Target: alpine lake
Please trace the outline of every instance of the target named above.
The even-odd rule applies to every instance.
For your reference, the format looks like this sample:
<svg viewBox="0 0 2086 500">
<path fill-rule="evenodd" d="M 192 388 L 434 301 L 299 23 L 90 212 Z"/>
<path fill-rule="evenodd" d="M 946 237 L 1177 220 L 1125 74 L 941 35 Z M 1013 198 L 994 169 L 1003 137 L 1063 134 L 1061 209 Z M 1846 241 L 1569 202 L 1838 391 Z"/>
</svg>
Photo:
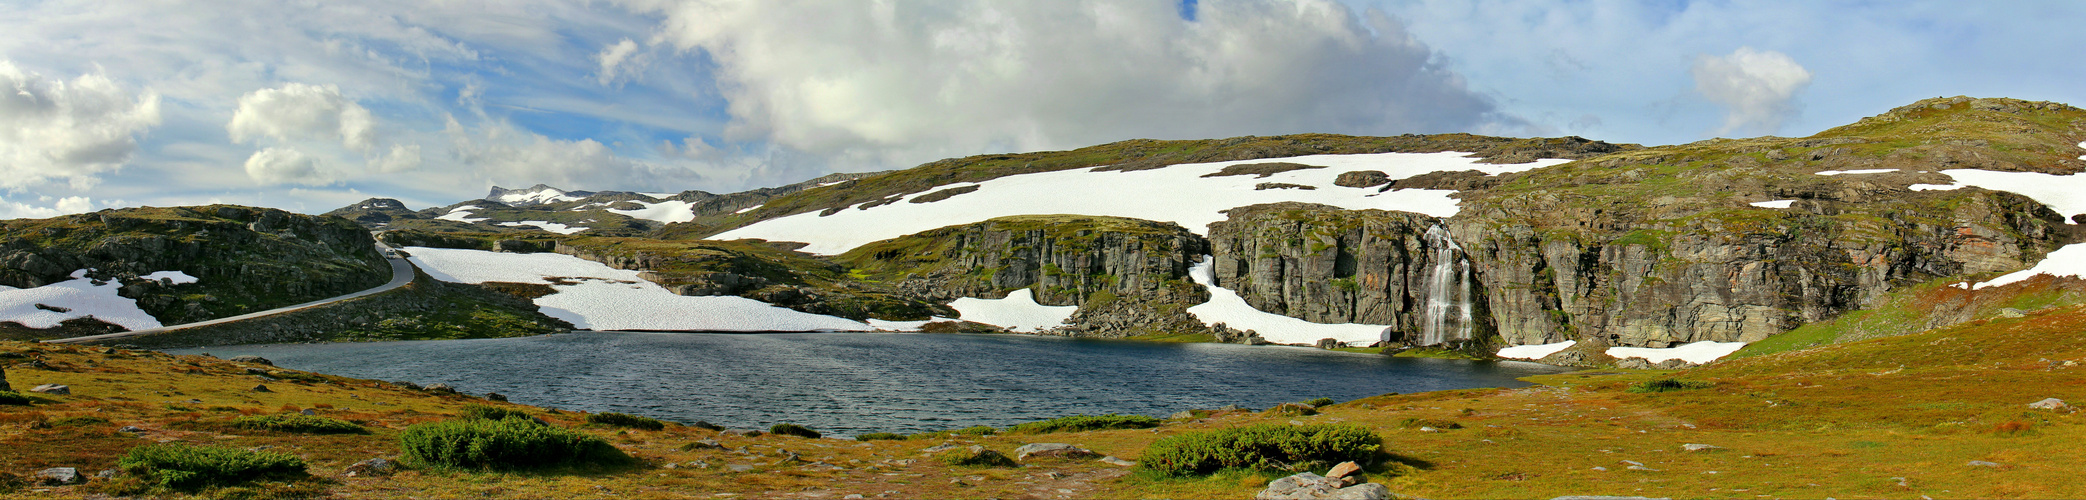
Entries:
<svg viewBox="0 0 2086 500">
<path fill-rule="evenodd" d="M 1298 347 L 1076 339 L 1046 336 L 876 333 L 660 333 L 582 332 L 531 337 L 473 340 L 219 346 L 172 351 L 223 357 L 259 355 L 282 367 L 350 377 L 429 384 L 444 383 L 469 394 L 500 393 L 517 403 L 594 412 L 621 412 L 686 423 L 705 421 L 728 427 L 763 428 L 785 421 L 844 436 L 875 432 L 913 433 L 984 425 L 997 427 L 1076 414 L 1140 414 L 1163 418 L 1181 410 L 1238 406 L 1258 409 L 1322 397 L 1345 401 L 1384 394 L 1489 387 L 1523 387 L 1517 378 L 1566 370 L 1536 363 L 1395 357 Z"/>
</svg>

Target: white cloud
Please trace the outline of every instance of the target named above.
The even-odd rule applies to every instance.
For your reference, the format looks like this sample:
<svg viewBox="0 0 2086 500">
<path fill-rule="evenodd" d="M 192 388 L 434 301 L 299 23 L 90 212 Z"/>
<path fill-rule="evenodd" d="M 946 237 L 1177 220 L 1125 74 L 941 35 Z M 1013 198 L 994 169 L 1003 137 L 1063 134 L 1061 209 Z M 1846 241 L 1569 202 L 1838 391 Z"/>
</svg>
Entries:
<svg viewBox="0 0 2086 500">
<path fill-rule="evenodd" d="M 1400 23 L 1380 14 L 1360 15 L 1332 0 L 1211 0 L 1198 3 L 1196 21 L 1183 21 L 1172 2 L 1098 0 L 1078 2 L 789 2 L 719 0 L 646 3 L 638 7 L 664 13 L 659 40 L 711 56 L 733 120 L 726 141 L 764 140 L 846 163 L 899 164 L 991 150 L 1029 150 L 1071 147 L 1139 137 L 1184 138 L 1307 132 L 1374 134 L 1467 130 L 1499 119 L 1488 100 L 1468 90 L 1458 76 L 1431 63 L 1432 50 L 1407 35 Z"/>
<path fill-rule="evenodd" d="M 1784 122 L 1798 111 L 1792 101 L 1796 93 L 1811 83 L 1812 73 L 1781 52 L 1756 50 L 1749 47 L 1741 47 L 1728 56 L 1703 55 L 1698 57 L 1691 71 L 1698 90 L 1704 97 L 1726 108 L 1726 119 L 1718 134 L 1739 131 L 1750 133 L 1771 134 L 1780 129 Z"/>
<path fill-rule="evenodd" d="M 55 179 L 66 180 L 77 189 L 84 189 L 98 181 L 97 174 L 117 169 L 130 159 L 138 148 L 138 136 L 160 123 L 159 97 L 149 89 L 137 95 L 125 90 L 101 73 L 85 74 L 70 81 L 47 79 L 43 75 L 18 68 L 12 61 L 0 60 L 0 189 L 21 189 Z"/>
<path fill-rule="evenodd" d="M 263 136 L 286 142 L 307 139 L 338 141 L 346 148 L 367 152 L 375 146 L 377 122 L 367 109 L 342 95 L 337 86 L 290 83 L 281 87 L 256 90 L 240 97 L 232 119 L 226 126 L 232 140 L 239 143 L 252 143 Z"/>
<path fill-rule="evenodd" d="M 47 197 L 39 201 L 48 202 L 56 201 L 52 206 L 42 206 L 19 202 L 0 200 L 0 220 L 11 219 L 39 219 L 92 211 L 94 203 L 88 197 L 74 196 L 53 200 Z"/>
<path fill-rule="evenodd" d="M 485 181 L 495 185 L 515 187 L 546 183 L 570 189 L 602 190 L 607 189 L 624 190 L 655 189 L 659 186 L 686 185 L 699 177 L 693 171 L 636 160 L 618 155 L 607 146 L 593 139 L 561 140 L 519 129 L 505 122 L 492 122 L 468 128 L 452 118 L 445 132 L 449 138 L 449 149 L 455 160 L 472 169 Z"/>
<path fill-rule="evenodd" d="M 393 145 L 389 152 L 383 156 L 372 160 L 371 165 L 377 172 L 389 174 L 405 172 L 416 169 L 422 163 L 421 148 L 418 144 L 409 145 Z"/>
<path fill-rule="evenodd" d="M 270 147 L 257 152 L 248 158 L 244 165 L 245 170 L 249 177 L 264 184 L 285 184 L 324 185 L 337 181 L 337 175 L 321 161 L 296 149 L 284 147 Z"/>
<path fill-rule="evenodd" d="M 637 44 L 629 38 L 625 38 L 617 43 L 609 46 L 595 56 L 600 65 L 597 81 L 602 85 L 608 85 L 622 77 L 633 77 L 642 70 L 647 61 L 645 57 L 633 57 L 638 49 Z"/>
</svg>

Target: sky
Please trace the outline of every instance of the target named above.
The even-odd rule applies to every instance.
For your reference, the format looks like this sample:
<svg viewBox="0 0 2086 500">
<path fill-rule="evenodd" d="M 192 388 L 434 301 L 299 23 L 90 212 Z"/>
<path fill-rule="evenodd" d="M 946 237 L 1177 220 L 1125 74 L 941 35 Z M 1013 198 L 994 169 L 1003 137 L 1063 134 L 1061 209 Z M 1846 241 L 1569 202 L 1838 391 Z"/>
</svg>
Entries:
<svg viewBox="0 0 2086 500">
<path fill-rule="evenodd" d="M 1574 135 L 1613 142 L 1663 145 L 1717 137 L 1804 136 L 1927 97 L 1963 95 L 2086 103 L 2086 65 L 2071 64 L 2086 41 L 2086 3 L 2062 1 L 1956 2 L 1878 1 L 1131 0 L 946 1 L 828 0 L 472 0 L 244 1 L 0 0 L 0 88 L 0 158 L 0 219 L 50 216 L 118 207 L 235 203 L 317 214 L 371 197 L 397 198 L 416 209 L 483 197 L 489 188 L 547 184 L 570 190 L 722 193 L 798 182 L 828 173 L 895 169 L 972 154 L 1068 149 L 1128 139 L 1192 139 L 1316 132 L 1362 135 L 1462 132 L 1522 137 Z"/>
</svg>

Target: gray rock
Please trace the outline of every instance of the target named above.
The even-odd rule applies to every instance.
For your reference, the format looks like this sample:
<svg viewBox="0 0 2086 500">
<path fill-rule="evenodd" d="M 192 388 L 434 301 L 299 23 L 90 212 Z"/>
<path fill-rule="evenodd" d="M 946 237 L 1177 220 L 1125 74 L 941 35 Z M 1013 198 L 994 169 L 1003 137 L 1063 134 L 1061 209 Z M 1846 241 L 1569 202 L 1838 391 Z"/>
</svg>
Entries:
<svg viewBox="0 0 2086 500">
<path fill-rule="evenodd" d="M 255 385 L 250 391 L 254 392 L 267 393 L 274 392 L 265 385 Z"/>
<path fill-rule="evenodd" d="M 1357 463 L 1350 461 L 1346 461 L 1334 466 L 1325 476 L 1330 479 L 1342 479 L 1362 472 L 1362 468 Z"/>
<path fill-rule="evenodd" d="M 1985 467 L 1989 467 L 1994 468 L 2001 467 L 2001 464 L 1994 462 L 1978 460 L 1974 460 L 1966 463 L 1966 466 Z"/>
<path fill-rule="evenodd" d="M 1339 174 L 1335 180 L 1335 185 L 1343 187 L 1361 188 L 1377 186 L 1390 183 L 1392 179 L 1385 172 L 1372 170 L 1346 172 Z"/>
<path fill-rule="evenodd" d="M 1127 460 L 1112 456 L 1103 456 L 1098 460 L 1104 463 L 1125 467 L 1129 467 L 1137 465 L 1137 462 Z"/>
<path fill-rule="evenodd" d="M 1312 473 L 1306 472 L 1274 480 L 1253 498 L 1258 500 L 1387 500 L 1395 498 L 1385 486 L 1375 483 L 1367 483 L 1346 487 L 1342 479 L 1328 478 Z"/>
<path fill-rule="evenodd" d="M 2048 398 L 2026 405 L 2032 409 L 2036 409 L 2056 411 L 2068 411 L 2072 408 L 2068 404 L 2061 400 L 2056 398 Z"/>
<path fill-rule="evenodd" d="M 71 395 L 71 391 L 69 385 L 51 384 L 43 384 L 30 389 L 30 392 L 40 393 L 54 395 Z"/>
<path fill-rule="evenodd" d="M 1681 447 L 1686 451 L 1696 452 L 1721 450 L 1724 447 L 1706 444 L 1691 444 L 1685 444 Z"/>
<path fill-rule="evenodd" d="M 56 467 L 42 470 L 36 473 L 31 481 L 42 486 L 52 486 L 78 484 L 83 481 L 77 469 L 72 467 Z"/>
<path fill-rule="evenodd" d="M 1342 343 L 1333 338 L 1323 338 L 1316 342 L 1315 347 L 1322 349 L 1334 349 L 1342 346 Z"/>
<path fill-rule="evenodd" d="M 314 416 L 318 413 L 313 409 L 306 408 L 300 411 L 301 415 Z"/>
<path fill-rule="evenodd" d="M 505 395 L 495 392 L 487 392 L 484 397 L 488 400 L 499 402 L 505 402 L 509 400 Z"/>
<path fill-rule="evenodd" d="M 395 472 L 398 468 L 395 462 L 382 458 L 372 458 L 352 464 L 344 469 L 344 476 L 350 477 L 377 476 L 388 475 Z"/>
<path fill-rule="evenodd" d="M 1616 361 L 1615 367 L 1619 369 L 1631 369 L 1635 370 L 1652 369 L 1656 368 L 1656 365 L 1645 358 L 1641 357 L 1629 357 L 1620 359 Z"/>
<path fill-rule="evenodd" d="M 1074 459 L 1097 456 L 1097 453 L 1073 445 L 1061 443 L 1034 443 L 1021 446 L 1015 450 L 1019 461 L 1028 461 L 1031 457 L 1042 458 L 1051 458 Z"/>
<path fill-rule="evenodd" d="M 2013 308 L 2002 308 L 1997 311 L 1998 318 L 2021 318 L 2026 316 L 2025 312 L 2019 309 Z"/>
<path fill-rule="evenodd" d="M 1183 410 L 1170 415 L 1168 419 L 1175 420 L 1187 420 L 1196 418 L 1195 412 L 1188 410 Z"/>
<path fill-rule="evenodd" d="M 118 475 L 119 471 L 114 469 L 104 469 L 94 474 L 93 477 L 99 479 L 109 479 Z"/>
<path fill-rule="evenodd" d="M 764 432 L 756 429 L 726 429 L 720 433 L 726 435 L 745 437 L 755 437 L 764 434 Z"/>
<path fill-rule="evenodd" d="M 236 356 L 228 359 L 228 361 L 240 363 L 259 364 L 261 365 L 274 366 L 272 361 L 262 357 L 249 355 L 245 355 L 243 356 Z"/>
<path fill-rule="evenodd" d="M 684 445 L 680 448 L 684 451 L 688 451 L 712 449 L 725 449 L 722 444 L 712 439 L 703 439 L 695 442 Z"/>
<path fill-rule="evenodd" d="M 954 449 L 957 447 L 952 444 L 942 444 L 923 449 L 921 453 L 934 453 Z"/>
<path fill-rule="evenodd" d="M 458 391 L 453 387 L 445 383 L 434 383 L 426 386 L 424 390 L 428 392 L 447 393 L 457 393 Z"/>
<path fill-rule="evenodd" d="M 1689 368 L 1701 366 L 1697 363 L 1690 362 L 1682 359 L 1675 358 L 1660 362 L 1655 365 L 1655 368 L 1662 369 L 1680 369 Z"/>
<path fill-rule="evenodd" d="M 133 426 L 124 426 L 120 428 L 119 427 L 118 431 L 124 433 L 139 433 L 146 432 L 145 429 Z"/>
</svg>

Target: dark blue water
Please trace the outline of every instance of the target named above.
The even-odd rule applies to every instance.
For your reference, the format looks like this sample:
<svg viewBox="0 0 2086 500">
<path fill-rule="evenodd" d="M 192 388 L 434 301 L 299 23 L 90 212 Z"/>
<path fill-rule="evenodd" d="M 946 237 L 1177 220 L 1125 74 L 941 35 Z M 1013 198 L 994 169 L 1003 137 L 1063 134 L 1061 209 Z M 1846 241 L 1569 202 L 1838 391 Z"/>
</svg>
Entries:
<svg viewBox="0 0 2086 500">
<path fill-rule="evenodd" d="M 224 346 L 179 351 L 220 356 L 259 355 L 283 367 L 361 378 L 449 384 L 468 393 L 498 392 L 518 403 L 592 411 L 617 411 L 682 422 L 702 420 L 733 427 L 760 427 L 788 421 L 843 435 L 883 431 L 907 433 L 982 425 L 998 426 L 1075 414 L 1126 413 L 1163 417 L 1179 410 L 1237 405 L 1254 408 L 1321 397 L 1344 401 L 1383 394 L 1483 387 L 1520 387 L 1517 377 L 1562 371 L 1542 364 L 1385 357 L 1290 347 L 1130 342 L 1013 335 L 864 334 L 858 333 L 742 334 L 584 332 L 571 334 L 490 340 Z"/>
</svg>

